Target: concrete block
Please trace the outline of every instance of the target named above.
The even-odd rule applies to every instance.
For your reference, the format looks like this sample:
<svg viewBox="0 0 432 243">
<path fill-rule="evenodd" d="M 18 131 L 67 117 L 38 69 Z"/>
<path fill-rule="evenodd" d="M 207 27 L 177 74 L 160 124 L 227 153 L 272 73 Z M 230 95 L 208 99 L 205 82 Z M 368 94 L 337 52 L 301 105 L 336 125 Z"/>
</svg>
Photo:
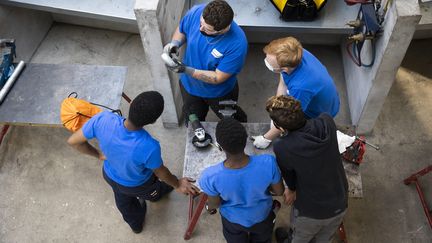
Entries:
<svg viewBox="0 0 432 243">
<path fill-rule="evenodd" d="M 134 33 L 138 33 L 137 23 L 133 11 L 135 0 L 94 0 L 90 1 L 86 0 L 77 0 L 73 1 L 61 0 L 46 0 L 42 1 L 38 0 L 9 0 L 4 3 L 12 6 L 48 12 L 53 14 L 53 21 L 73 24 L 120 31 Z"/>
<path fill-rule="evenodd" d="M 341 46 L 344 65 L 345 77 L 347 85 L 348 99 L 353 124 L 358 126 L 358 133 L 368 133 L 372 131 L 373 127 L 395 78 L 396 72 L 400 65 L 415 31 L 416 26 L 420 19 L 420 11 L 417 0 L 395 0 L 388 10 L 383 26 L 384 32 L 376 42 L 376 53 L 375 62 L 373 66 L 369 68 L 356 66 L 349 57 L 345 49 L 346 42 L 343 42 Z M 365 48 L 364 52 L 370 52 L 370 48 Z"/>
<path fill-rule="evenodd" d="M 179 104 L 178 77 L 169 73 L 160 57 L 163 47 L 163 43 L 167 42 L 177 26 L 180 17 L 184 9 L 185 1 L 149 0 L 137 0 L 134 9 L 145 53 L 147 60 L 151 60 L 150 70 L 151 76 L 153 80 L 154 88 L 164 96 L 165 100 L 165 109 L 162 115 L 162 121 L 165 127 L 179 126 L 179 117 L 181 106 Z"/>
<path fill-rule="evenodd" d="M 39 11 L 24 9 L 8 6 L 0 5 L 0 38 L 12 38 L 16 39 L 17 53 L 17 60 L 24 60 L 25 62 L 29 61 L 44 38 L 52 25 L 52 19 L 51 14 Z"/>
</svg>

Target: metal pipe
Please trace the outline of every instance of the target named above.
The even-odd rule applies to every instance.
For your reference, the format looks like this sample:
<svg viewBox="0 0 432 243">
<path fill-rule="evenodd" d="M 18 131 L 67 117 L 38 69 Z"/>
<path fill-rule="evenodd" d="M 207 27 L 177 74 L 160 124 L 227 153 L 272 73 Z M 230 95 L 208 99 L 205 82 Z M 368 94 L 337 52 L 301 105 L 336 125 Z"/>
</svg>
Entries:
<svg viewBox="0 0 432 243">
<path fill-rule="evenodd" d="M 377 150 L 378 150 L 381 148 L 378 146 L 370 143 L 365 140 L 361 139 L 360 137 L 356 136 L 356 140 L 357 139 L 369 146 Z"/>
<path fill-rule="evenodd" d="M 0 104 L 2 103 L 10 89 L 11 89 L 13 85 L 17 79 L 19 75 L 22 71 L 24 69 L 25 65 L 24 61 L 20 61 L 12 74 L 6 82 L 2 89 L 0 91 Z"/>
</svg>

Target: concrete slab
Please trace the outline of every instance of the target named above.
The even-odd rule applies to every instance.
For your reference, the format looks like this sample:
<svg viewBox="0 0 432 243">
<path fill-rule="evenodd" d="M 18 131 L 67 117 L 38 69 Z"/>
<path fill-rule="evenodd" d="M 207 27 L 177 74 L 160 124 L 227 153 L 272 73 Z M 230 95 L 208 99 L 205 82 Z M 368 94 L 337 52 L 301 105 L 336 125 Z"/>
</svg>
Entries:
<svg viewBox="0 0 432 243">
<path fill-rule="evenodd" d="M 100 162 L 73 151 L 65 142 L 69 134 L 63 129 L 32 127 L 13 127 L 0 147 L 0 242 L 176 242 L 181 241 L 187 217 L 188 198 L 174 193 L 156 204 L 150 204 L 144 230 L 141 234 L 134 235 L 123 221 L 115 206 L 110 188 L 102 179 Z M 349 209 L 345 222 L 349 242 L 359 243 L 368 242 L 386 242 L 403 243 L 407 242 L 428 243 L 432 241 L 432 232 L 428 226 L 414 187 L 402 185 L 402 179 L 430 163 L 430 155 L 432 144 L 432 111 L 429 107 L 432 93 L 432 80 L 409 69 L 399 72 L 376 124 L 375 131 L 367 140 L 381 146 L 381 151 L 367 150 L 362 168 L 364 199 L 350 200 Z M 104 65 L 128 65 L 128 76 L 125 89 L 132 97 L 144 90 L 152 89 L 152 84 L 147 66 L 149 61 L 143 58 L 142 44 L 138 35 L 64 25 L 55 25 L 34 57 L 33 62 L 60 63 L 74 63 Z M 147 129 L 161 142 L 164 161 L 175 174 L 182 175 L 185 141 L 185 128 L 164 129 L 160 121 Z M 191 242 L 224 242 L 219 217 L 203 214 Z M 289 207 L 284 206 L 277 217 L 277 225 L 288 225 Z M 412 59 L 411 64 L 424 70 L 429 66 L 420 60 Z M 414 42 L 407 53 L 419 52 L 418 45 Z M 260 114 L 262 107 L 251 108 L 245 103 L 246 108 Z M 424 180 L 425 187 L 432 184 L 430 180 Z M 123 104 L 123 109 L 127 112 L 127 106 Z M 243 90 L 248 91 L 247 85 Z"/>
<path fill-rule="evenodd" d="M 29 61 L 44 38 L 51 27 L 53 21 L 50 14 L 44 12 L 8 6 L 0 5 L 0 38 L 9 38 L 16 39 L 17 55 L 16 60 L 22 60 L 26 62 Z"/>
<path fill-rule="evenodd" d="M 24 11 L 36 12 L 40 12 L 57 22 L 81 25 L 127 32 L 138 33 L 137 25 L 133 11 L 135 0 L 97 0 L 93 1 L 79 0 L 75 1 L 57 0 L 46 0 L 42 1 L 38 0 L 9 0 L 5 1 L 0 1 L 3 4 L 13 6 Z"/>
<path fill-rule="evenodd" d="M 127 71 L 127 67 L 115 66 L 77 65 L 66 65 L 44 64 L 28 63 L 2 104 L 0 106 L 0 124 L 25 125 L 62 126 L 63 124 L 60 118 L 60 105 L 64 99 L 68 97 L 71 93 L 75 92 L 78 98 L 83 99 L 96 104 L 100 104 L 115 110 L 119 109 L 125 79 Z"/>
</svg>

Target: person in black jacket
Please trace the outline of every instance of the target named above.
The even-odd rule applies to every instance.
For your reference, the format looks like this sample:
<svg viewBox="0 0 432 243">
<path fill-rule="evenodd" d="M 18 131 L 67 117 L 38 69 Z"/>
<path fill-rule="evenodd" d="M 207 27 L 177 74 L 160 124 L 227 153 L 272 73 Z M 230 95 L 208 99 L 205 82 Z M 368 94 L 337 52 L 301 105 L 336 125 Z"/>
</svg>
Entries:
<svg viewBox="0 0 432 243">
<path fill-rule="evenodd" d="M 291 242 L 295 243 L 306 242 L 330 242 L 345 214 L 347 209 L 348 185 L 346 177 L 338 147 L 335 122 L 329 114 L 324 113 L 316 118 L 306 120 L 299 101 L 290 96 L 281 95 L 271 97 L 266 104 L 266 109 L 275 126 L 283 132 L 282 136 L 275 141 L 274 150 L 279 168 L 288 187 L 284 193 L 284 202 L 289 205 L 293 204 L 291 215 L 291 228 L 289 232 L 282 228 L 275 229 L 278 242 Z"/>
</svg>

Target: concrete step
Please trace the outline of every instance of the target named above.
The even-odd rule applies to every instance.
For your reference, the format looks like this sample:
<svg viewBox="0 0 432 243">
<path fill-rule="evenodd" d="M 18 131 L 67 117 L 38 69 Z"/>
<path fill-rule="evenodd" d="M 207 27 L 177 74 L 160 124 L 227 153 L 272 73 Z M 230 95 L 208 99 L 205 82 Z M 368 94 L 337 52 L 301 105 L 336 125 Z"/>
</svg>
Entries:
<svg viewBox="0 0 432 243">
<path fill-rule="evenodd" d="M 135 0 L 76 0 L 72 1 L 64 0 L 9 0 L 0 2 L 9 5 L 48 12 L 52 13 L 55 21 L 110 29 L 119 30 L 130 32 L 138 32 L 136 20 L 133 9 L 135 4 Z"/>
<path fill-rule="evenodd" d="M 432 38 L 432 2 L 421 2 L 419 4 L 422 17 L 419 23 L 416 28 L 416 31 L 414 37 L 416 39 L 421 39 Z"/>
</svg>

